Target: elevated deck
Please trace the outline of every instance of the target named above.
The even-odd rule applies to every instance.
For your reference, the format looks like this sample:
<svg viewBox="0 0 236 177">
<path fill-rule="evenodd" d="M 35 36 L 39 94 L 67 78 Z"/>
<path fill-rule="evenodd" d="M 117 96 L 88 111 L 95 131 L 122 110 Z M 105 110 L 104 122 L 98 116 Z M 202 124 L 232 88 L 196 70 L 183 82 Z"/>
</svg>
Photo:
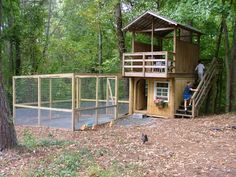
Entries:
<svg viewBox="0 0 236 177">
<path fill-rule="evenodd" d="M 162 51 L 158 52 L 143 52 L 129 53 L 125 53 L 123 56 L 123 68 L 122 75 L 126 77 L 157 77 L 164 78 L 171 77 L 175 72 L 175 64 L 174 55 L 176 55 L 172 52 Z"/>
</svg>

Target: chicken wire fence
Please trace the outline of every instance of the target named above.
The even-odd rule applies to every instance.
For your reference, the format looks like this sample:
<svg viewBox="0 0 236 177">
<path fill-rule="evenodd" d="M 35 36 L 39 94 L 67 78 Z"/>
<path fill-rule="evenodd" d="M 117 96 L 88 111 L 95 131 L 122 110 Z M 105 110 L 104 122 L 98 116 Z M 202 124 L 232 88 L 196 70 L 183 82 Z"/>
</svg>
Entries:
<svg viewBox="0 0 236 177">
<path fill-rule="evenodd" d="M 68 74 L 56 74 L 52 75 L 17 76 L 13 77 L 13 114 L 15 125 L 36 125 L 77 130 L 84 125 L 90 126 L 109 122 L 114 119 L 121 117 L 128 113 L 129 109 L 129 97 L 127 91 L 124 89 L 128 82 L 114 75 L 90 75 Z"/>
</svg>

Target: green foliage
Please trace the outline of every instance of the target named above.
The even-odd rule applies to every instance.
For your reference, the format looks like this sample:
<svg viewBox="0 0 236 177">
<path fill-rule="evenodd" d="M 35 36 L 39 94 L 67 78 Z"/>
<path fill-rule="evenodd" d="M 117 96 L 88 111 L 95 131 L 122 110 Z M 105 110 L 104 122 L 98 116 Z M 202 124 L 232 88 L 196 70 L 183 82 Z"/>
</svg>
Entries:
<svg viewBox="0 0 236 177">
<path fill-rule="evenodd" d="M 53 139 L 53 137 L 49 135 L 47 138 L 45 138 L 37 140 L 33 134 L 27 129 L 25 129 L 23 133 L 23 140 L 22 145 L 26 147 L 26 148 L 30 150 L 34 150 L 40 147 L 49 147 L 54 146 L 63 147 L 71 144 L 74 142 L 69 141 Z"/>
<path fill-rule="evenodd" d="M 118 49 L 116 31 L 114 10 L 118 0 L 108 0 L 74 0 L 52 1 L 52 8 L 50 14 L 48 10 L 49 5 L 48 1 L 28 1 L 20 5 L 18 0 L 7 1 L 3 0 L 3 23 L 5 24 L 2 29 L 1 43 L 3 47 L 2 55 L 4 80 L 9 97 L 11 100 L 11 77 L 16 74 L 17 69 L 20 70 L 20 74 L 49 73 L 77 72 L 78 73 L 97 73 L 100 71 L 104 73 L 121 73 Z M 177 1 L 167 0 L 151 1 L 137 0 L 133 1 L 121 0 L 122 6 L 123 26 L 136 17 L 148 10 L 155 12 L 184 24 L 193 23 L 192 25 L 204 33 L 201 38 L 201 57 L 204 61 L 211 60 L 214 55 L 216 43 L 219 31 L 222 15 L 226 17 L 229 32 L 230 42 L 232 41 L 232 22 L 236 17 L 236 2 L 232 1 L 232 6 L 229 0 L 226 0 L 224 4 L 219 0 L 183 0 Z M 125 42 L 127 51 L 131 52 L 131 35 L 127 33 Z M 21 63 L 20 67 L 16 65 L 16 59 L 17 53 L 16 46 L 20 47 L 19 48 Z M 144 43 L 150 42 L 150 39 L 145 36 L 137 36 L 137 40 Z M 221 45 L 219 55 L 222 59 L 225 55 L 224 45 Z M 99 45 L 99 33 L 102 37 L 102 51 L 100 51 Z M 171 41 L 165 44 L 167 51 L 172 46 Z M 99 64 L 99 53 L 102 53 L 102 65 Z M 47 46 L 47 41 L 46 30 L 50 26 Z"/>
<path fill-rule="evenodd" d="M 27 148 L 31 150 L 35 148 L 37 146 L 37 142 L 35 137 L 33 135 L 29 130 L 25 129 L 23 133 L 23 145 L 27 147 Z"/>
</svg>

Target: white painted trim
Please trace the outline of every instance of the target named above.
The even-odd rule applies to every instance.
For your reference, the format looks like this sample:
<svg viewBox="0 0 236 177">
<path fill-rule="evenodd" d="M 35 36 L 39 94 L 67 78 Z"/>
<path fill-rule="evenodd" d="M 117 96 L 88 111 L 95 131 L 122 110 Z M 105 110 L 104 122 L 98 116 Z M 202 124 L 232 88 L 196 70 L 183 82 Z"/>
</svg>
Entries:
<svg viewBox="0 0 236 177">
<path fill-rule="evenodd" d="M 169 95 L 170 97 L 170 81 L 154 81 L 154 98 L 153 98 L 155 101 L 157 94 L 157 89 L 156 84 L 159 83 L 167 83 L 168 85 L 168 92 L 167 95 L 168 93 L 167 97 L 167 101 L 164 102 L 169 102 L 170 100 Z"/>
</svg>

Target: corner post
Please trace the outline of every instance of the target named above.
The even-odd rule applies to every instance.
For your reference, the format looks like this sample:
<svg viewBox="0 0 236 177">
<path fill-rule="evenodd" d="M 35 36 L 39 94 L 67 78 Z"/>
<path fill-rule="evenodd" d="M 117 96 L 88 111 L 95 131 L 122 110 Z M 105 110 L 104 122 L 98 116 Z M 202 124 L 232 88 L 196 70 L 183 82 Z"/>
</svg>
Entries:
<svg viewBox="0 0 236 177">
<path fill-rule="evenodd" d="M 73 72 L 71 79 L 72 79 L 71 84 L 72 82 L 71 92 L 72 90 L 71 94 L 72 93 L 71 95 L 72 99 L 72 108 L 71 106 L 72 110 L 71 109 L 72 117 L 72 130 L 75 131 L 75 120 L 76 116 L 75 101 L 75 75 Z"/>
<path fill-rule="evenodd" d="M 49 82 L 49 107 L 52 108 L 52 80 L 50 77 Z M 50 109 L 49 117 L 51 120 L 52 117 L 52 113 Z"/>
<path fill-rule="evenodd" d="M 39 75 L 38 77 L 38 125 L 42 124 L 41 123 L 41 79 Z"/>
<path fill-rule="evenodd" d="M 13 123 L 15 123 L 16 113 L 16 106 L 15 108 L 16 101 L 16 97 L 15 84 L 15 77 L 13 77 L 12 82 L 13 95 L 12 100 L 13 98 L 13 116 L 12 114 L 13 118 Z"/>
<path fill-rule="evenodd" d="M 133 91 L 134 87 L 133 89 L 134 82 L 133 84 L 133 78 L 129 78 L 129 113 L 130 115 L 133 114 L 133 98 L 134 94 L 133 96 Z"/>
<path fill-rule="evenodd" d="M 98 102 L 99 104 L 98 100 L 98 95 L 99 97 L 98 93 L 99 83 L 99 78 L 100 77 L 96 76 L 96 118 L 95 123 L 97 126 L 98 122 Z"/>
<path fill-rule="evenodd" d="M 118 80 L 118 76 L 115 76 L 115 106 L 116 104 L 115 109 L 115 119 L 118 119 L 118 91 L 119 85 Z"/>
</svg>

